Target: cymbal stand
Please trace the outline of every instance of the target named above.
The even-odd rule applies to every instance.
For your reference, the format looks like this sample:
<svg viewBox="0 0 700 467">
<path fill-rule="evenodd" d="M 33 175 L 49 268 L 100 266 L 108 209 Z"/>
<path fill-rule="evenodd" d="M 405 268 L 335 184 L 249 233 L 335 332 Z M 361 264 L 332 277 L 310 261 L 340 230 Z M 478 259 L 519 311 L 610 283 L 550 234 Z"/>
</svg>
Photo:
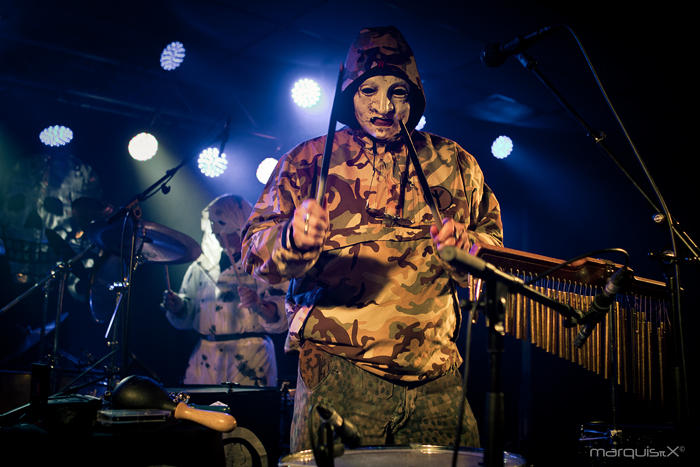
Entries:
<svg viewBox="0 0 700 467">
<path fill-rule="evenodd" d="M 41 332 L 40 339 L 41 358 L 45 362 L 38 362 L 32 366 L 43 368 L 42 384 L 48 385 L 48 391 L 44 391 L 44 395 L 55 392 L 57 388 L 57 379 L 55 374 L 59 353 L 59 334 L 63 313 L 63 303 L 66 280 L 74 265 L 79 261 L 93 248 L 94 244 L 92 244 L 65 262 L 59 260 L 54 266 L 44 277 L 1 309 L 0 314 L 12 308 L 41 287 L 43 295 Z M 48 317 L 48 303 L 52 282 L 58 279 L 58 293 L 56 305 L 56 312 L 53 344 L 49 355 L 45 354 L 46 348 L 45 340 Z"/>
<path fill-rule="evenodd" d="M 127 376 L 127 371 L 132 360 L 138 360 L 134 354 L 129 351 L 128 341 L 129 335 L 129 316 L 131 309 L 131 294 L 133 282 L 133 273 L 138 265 L 143 242 L 137 247 L 137 242 L 141 212 L 138 204 L 134 203 L 131 207 L 124 212 L 122 232 L 126 232 L 130 227 L 129 240 L 128 266 L 123 269 L 122 281 L 113 283 L 109 289 L 117 291 L 116 303 L 104 338 L 109 338 L 110 332 L 112 336 L 107 345 L 111 348 L 110 355 L 118 355 L 118 363 L 113 362 L 107 387 L 112 388 L 122 379 Z M 154 379 L 159 379 L 140 362 L 138 363 L 147 370 Z M 125 261 L 123 253 L 119 260 Z M 122 242 L 126 237 L 124 233 Z"/>
</svg>

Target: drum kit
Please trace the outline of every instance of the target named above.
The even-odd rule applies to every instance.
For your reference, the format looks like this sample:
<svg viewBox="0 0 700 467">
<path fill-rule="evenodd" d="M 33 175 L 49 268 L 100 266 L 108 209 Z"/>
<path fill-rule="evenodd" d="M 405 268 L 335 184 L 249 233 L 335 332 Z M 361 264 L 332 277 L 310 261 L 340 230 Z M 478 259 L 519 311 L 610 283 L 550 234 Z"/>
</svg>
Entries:
<svg viewBox="0 0 700 467">
<path fill-rule="evenodd" d="M 91 315 L 98 324 L 108 324 L 106 334 L 108 353 L 83 371 L 59 392 L 70 392 L 72 385 L 87 375 L 99 373 L 96 367 L 111 358 L 113 363 L 107 366 L 107 374 L 100 376 L 99 380 L 105 379 L 110 388 L 124 376 L 131 359 L 135 357 L 127 349 L 128 315 L 133 272 L 141 265 L 150 264 L 166 265 L 187 263 L 195 260 L 201 253 L 201 248 L 197 242 L 187 235 L 157 223 L 141 219 L 138 203 L 116 213 L 97 200 L 83 200 L 74 211 L 77 233 L 86 236 L 88 246 L 77 253 L 71 243 L 53 230 L 45 228 L 45 235 L 49 248 L 59 260 L 44 276 L 0 310 L 1 315 L 38 291 L 42 291 L 44 311 L 40 328 L 28 332 L 20 347 L 14 350 L 13 355 L 20 355 L 37 345 L 41 347 L 41 357 L 51 369 L 57 367 L 59 354 L 67 355 L 59 349 L 59 330 L 68 313 L 63 310 L 64 295 L 68 276 L 78 277 L 78 284 L 83 284 L 83 292 L 87 297 Z M 47 319 L 48 291 L 54 287 L 56 282 L 56 316 L 52 323 Z M 50 348 L 45 341 L 49 333 L 53 333 L 53 344 Z M 56 378 L 52 376 L 50 384 L 52 390 L 56 391 Z M 98 252 L 95 261 L 83 261 L 89 256 L 93 257 Z M 121 354 L 121 361 L 114 359 Z"/>
</svg>

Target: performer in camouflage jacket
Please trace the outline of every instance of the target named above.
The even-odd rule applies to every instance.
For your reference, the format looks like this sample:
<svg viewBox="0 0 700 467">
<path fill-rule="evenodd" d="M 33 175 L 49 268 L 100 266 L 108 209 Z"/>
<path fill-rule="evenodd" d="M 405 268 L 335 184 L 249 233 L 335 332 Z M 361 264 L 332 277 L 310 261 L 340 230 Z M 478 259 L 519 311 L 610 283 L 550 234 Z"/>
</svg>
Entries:
<svg viewBox="0 0 700 467">
<path fill-rule="evenodd" d="M 458 371 L 461 360 L 455 341 L 459 330 L 460 315 L 454 285 L 465 285 L 466 277 L 458 277 L 435 253 L 439 247 L 452 244 L 468 250 L 475 242 L 502 246 L 502 227 L 499 205 L 474 157 L 453 141 L 427 132 L 412 131 L 412 139 L 442 218 L 442 229 L 437 229 L 400 135 L 399 118 L 411 132 L 423 114 L 425 98 L 413 53 L 400 32 L 392 27 L 363 29 L 347 54 L 337 119 L 348 126 L 334 133 L 324 206 L 314 200 L 326 138 L 322 136 L 300 144 L 281 159 L 254 208 L 244 232 L 243 253 L 246 270 L 272 283 L 291 279 L 286 302 L 289 330 L 285 349 L 301 351 L 291 442 L 292 450 L 308 448 L 309 407 L 324 402 L 361 428 L 364 444 L 404 444 L 413 443 L 452 444 L 461 391 Z M 465 443 L 474 447 L 480 443 L 471 409 L 467 409 Z"/>
</svg>

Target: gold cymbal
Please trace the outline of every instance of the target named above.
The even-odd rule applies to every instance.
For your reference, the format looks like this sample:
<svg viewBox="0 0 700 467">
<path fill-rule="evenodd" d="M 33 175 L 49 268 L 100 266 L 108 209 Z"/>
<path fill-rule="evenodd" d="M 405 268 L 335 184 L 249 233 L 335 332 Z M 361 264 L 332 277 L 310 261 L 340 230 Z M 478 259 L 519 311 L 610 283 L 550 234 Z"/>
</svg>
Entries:
<svg viewBox="0 0 700 467">
<path fill-rule="evenodd" d="M 110 223 L 106 221 L 95 222 L 91 223 L 87 230 L 89 238 L 102 248 L 121 257 L 129 256 L 132 236 L 135 232 L 135 252 L 139 262 L 174 264 L 185 263 L 193 261 L 201 254 L 201 247 L 196 241 L 187 235 L 154 222 L 138 220 L 135 230 L 133 227 L 134 221 L 118 219 Z"/>
</svg>

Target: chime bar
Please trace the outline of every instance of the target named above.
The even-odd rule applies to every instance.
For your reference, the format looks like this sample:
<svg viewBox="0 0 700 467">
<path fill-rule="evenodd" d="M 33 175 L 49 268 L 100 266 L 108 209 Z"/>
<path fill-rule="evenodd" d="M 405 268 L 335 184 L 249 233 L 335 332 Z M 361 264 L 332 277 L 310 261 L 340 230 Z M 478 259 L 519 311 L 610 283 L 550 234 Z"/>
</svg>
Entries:
<svg viewBox="0 0 700 467">
<path fill-rule="evenodd" d="M 566 325 L 564 317 L 554 309 L 519 293 L 512 293 L 507 297 L 505 316 L 505 332 L 518 339 L 526 341 L 545 351 L 578 365 L 609 380 L 614 380 L 617 385 L 643 399 L 664 401 L 664 372 L 667 366 L 670 324 L 667 290 L 665 283 L 633 275 L 624 285 L 617 295 L 610 312 L 597 326 L 581 348 L 576 348 L 573 344 L 580 327 Z M 505 273 L 521 278 L 527 284 L 534 278 L 538 279 L 529 286 L 543 295 L 586 313 L 595 297 L 602 291 L 608 278 L 623 265 L 591 257 L 577 260 L 541 277 L 540 275 L 566 262 L 562 260 L 507 248 L 476 245 L 470 252 Z M 481 281 L 471 280 L 471 297 L 477 293 L 476 287 Z"/>
</svg>

